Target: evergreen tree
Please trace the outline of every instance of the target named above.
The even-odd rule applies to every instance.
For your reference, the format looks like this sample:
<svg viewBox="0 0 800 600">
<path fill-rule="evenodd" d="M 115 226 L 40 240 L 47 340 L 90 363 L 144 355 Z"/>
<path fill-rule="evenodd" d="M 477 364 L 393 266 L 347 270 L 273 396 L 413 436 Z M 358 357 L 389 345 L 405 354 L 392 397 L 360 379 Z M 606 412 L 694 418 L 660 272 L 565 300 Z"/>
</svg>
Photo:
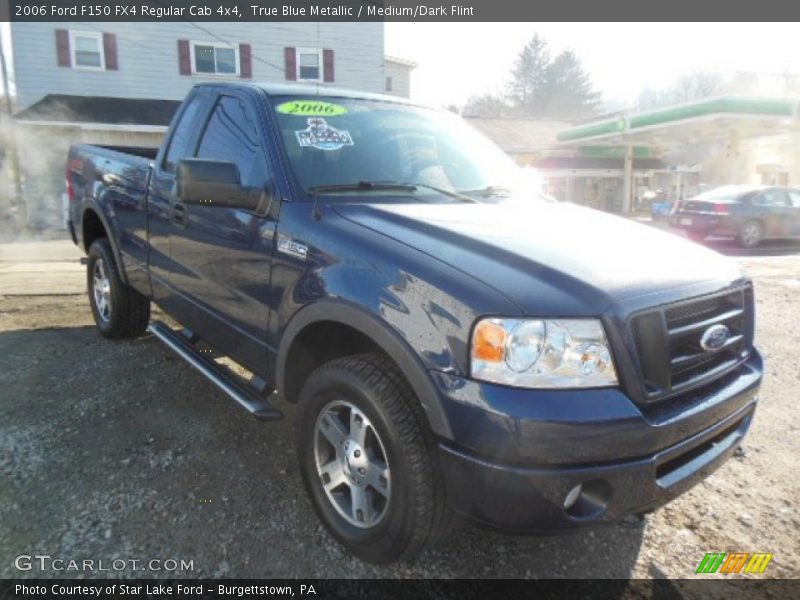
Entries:
<svg viewBox="0 0 800 600">
<path fill-rule="evenodd" d="M 559 54 L 548 66 L 546 72 L 546 97 L 544 112 L 547 116 L 562 118 L 577 118 L 589 116 L 595 112 L 600 99 L 600 94 L 593 91 L 591 81 L 574 52 L 568 50 Z"/>
<path fill-rule="evenodd" d="M 536 34 L 526 45 L 518 56 L 512 71 L 512 79 L 508 87 L 508 96 L 515 108 L 521 113 L 534 116 L 546 100 L 545 89 L 547 82 L 547 70 L 550 63 L 550 54 L 546 42 Z"/>
<path fill-rule="evenodd" d="M 537 118 L 545 117 L 570 119 L 588 116 L 596 112 L 600 99 L 600 94 L 594 91 L 589 76 L 584 70 L 576 54 L 571 51 L 564 51 L 552 60 L 546 42 L 537 34 L 527 43 L 518 56 L 511 74 L 512 78 L 508 88 L 508 95 L 513 112 L 521 116 Z"/>
</svg>

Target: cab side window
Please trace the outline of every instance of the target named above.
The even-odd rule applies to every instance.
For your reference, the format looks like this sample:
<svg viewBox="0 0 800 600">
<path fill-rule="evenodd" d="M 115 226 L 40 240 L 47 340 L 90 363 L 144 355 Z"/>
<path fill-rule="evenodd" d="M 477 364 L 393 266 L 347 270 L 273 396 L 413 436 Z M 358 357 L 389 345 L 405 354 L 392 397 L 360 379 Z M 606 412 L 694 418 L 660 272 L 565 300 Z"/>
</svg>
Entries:
<svg viewBox="0 0 800 600">
<path fill-rule="evenodd" d="M 242 185 L 246 187 L 262 188 L 266 185 L 268 178 L 267 168 L 254 115 L 251 110 L 243 100 L 230 96 L 222 96 L 217 103 L 201 139 L 197 152 L 197 158 L 231 161 L 236 164 L 240 172 Z"/>
<path fill-rule="evenodd" d="M 800 191 L 796 190 L 790 190 L 788 193 L 790 200 L 792 204 L 795 208 L 800 208 Z"/>
<path fill-rule="evenodd" d="M 193 138 L 193 133 L 195 130 L 196 121 L 201 105 L 201 101 L 199 97 L 195 96 L 184 109 L 178 122 L 171 138 L 162 167 L 164 171 L 171 173 L 175 173 L 180 160 L 191 154 L 191 150 L 189 146 Z"/>
</svg>

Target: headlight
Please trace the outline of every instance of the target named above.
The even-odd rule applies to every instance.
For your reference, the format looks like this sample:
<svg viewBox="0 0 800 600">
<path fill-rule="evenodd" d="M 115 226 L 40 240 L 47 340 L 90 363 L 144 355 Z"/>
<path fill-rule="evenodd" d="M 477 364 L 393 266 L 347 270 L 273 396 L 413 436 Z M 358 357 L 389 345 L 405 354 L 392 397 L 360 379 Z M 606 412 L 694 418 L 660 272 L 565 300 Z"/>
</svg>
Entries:
<svg viewBox="0 0 800 600">
<path fill-rule="evenodd" d="M 474 328 L 471 345 L 471 373 L 475 379 L 518 387 L 537 388 L 603 387 L 617 385 L 617 378 L 609 347 L 602 324 L 598 319 L 568 319 L 546 320 L 487 318 L 479 321 Z"/>
</svg>

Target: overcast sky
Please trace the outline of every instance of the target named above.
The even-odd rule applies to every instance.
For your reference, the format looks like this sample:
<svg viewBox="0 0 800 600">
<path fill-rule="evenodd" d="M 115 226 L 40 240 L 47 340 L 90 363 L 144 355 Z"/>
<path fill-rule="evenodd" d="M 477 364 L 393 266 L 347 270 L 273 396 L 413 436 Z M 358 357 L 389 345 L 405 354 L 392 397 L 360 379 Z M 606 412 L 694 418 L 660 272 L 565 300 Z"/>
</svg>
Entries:
<svg viewBox="0 0 800 600">
<path fill-rule="evenodd" d="M 407 58 L 420 64 L 412 77 L 412 97 L 418 101 L 442 105 L 450 103 L 462 104 L 469 95 L 500 91 L 507 80 L 513 61 L 528 39 L 537 32 L 547 40 L 554 54 L 568 48 L 574 50 L 590 73 L 594 84 L 605 98 L 633 102 L 644 85 L 659 88 L 667 87 L 681 74 L 697 71 L 707 71 L 724 74 L 742 71 L 800 74 L 800 24 L 790 23 L 764 24 L 756 23 L 726 24 L 643 23 L 490 23 L 486 24 L 386 23 L 386 53 Z M 765 89 L 761 92 L 769 95 L 772 90 Z"/>
<path fill-rule="evenodd" d="M 722 24 L 646 23 L 493 23 L 484 24 L 386 23 L 385 53 L 416 61 L 419 65 L 412 78 L 412 97 L 418 101 L 439 105 L 462 104 L 470 95 L 501 91 L 508 77 L 513 61 L 526 41 L 537 32 L 547 40 L 554 54 L 565 49 L 574 50 L 590 73 L 595 86 L 606 100 L 634 102 L 645 84 L 657 89 L 667 87 L 681 74 L 700 71 L 728 74 L 738 71 L 753 71 L 776 74 L 791 73 L 800 75 L 800 24 L 790 23 L 764 24 L 758 23 Z M 9 45 L 8 23 L 1 23 L 4 46 Z M 771 96 L 776 91 L 765 88 L 760 93 Z"/>
</svg>

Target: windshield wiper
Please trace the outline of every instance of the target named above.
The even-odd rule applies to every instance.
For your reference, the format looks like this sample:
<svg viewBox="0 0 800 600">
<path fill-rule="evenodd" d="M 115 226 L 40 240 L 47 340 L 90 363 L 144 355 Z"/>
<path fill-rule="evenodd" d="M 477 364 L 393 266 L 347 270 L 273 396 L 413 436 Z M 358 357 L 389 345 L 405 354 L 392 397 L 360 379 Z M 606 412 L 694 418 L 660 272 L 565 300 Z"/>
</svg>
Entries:
<svg viewBox="0 0 800 600">
<path fill-rule="evenodd" d="M 476 199 L 455 191 L 446 190 L 438 187 L 422 183 L 415 183 L 413 184 L 409 184 L 418 187 L 422 187 L 433 191 L 448 197 L 459 200 L 465 202 L 474 203 L 478 202 Z"/>
<path fill-rule="evenodd" d="M 387 181 L 369 181 L 364 180 L 353 183 L 324 185 L 310 187 L 308 191 L 312 194 L 344 192 L 394 191 L 411 192 L 417 191 L 420 188 L 425 188 L 445 196 L 465 202 L 476 203 L 476 199 L 454 191 L 447 190 L 434 186 L 417 182 L 411 183 Z"/>
<path fill-rule="evenodd" d="M 308 191 L 312 194 L 336 192 L 382 191 L 403 191 L 412 192 L 417 189 L 414 185 L 392 182 L 375 182 L 363 180 L 354 183 L 336 184 L 313 186 Z"/>
<path fill-rule="evenodd" d="M 468 190 L 460 190 L 459 194 L 472 194 L 484 197 L 499 196 L 511 196 L 512 190 L 508 187 L 500 185 L 490 185 L 483 188 Z"/>
</svg>

